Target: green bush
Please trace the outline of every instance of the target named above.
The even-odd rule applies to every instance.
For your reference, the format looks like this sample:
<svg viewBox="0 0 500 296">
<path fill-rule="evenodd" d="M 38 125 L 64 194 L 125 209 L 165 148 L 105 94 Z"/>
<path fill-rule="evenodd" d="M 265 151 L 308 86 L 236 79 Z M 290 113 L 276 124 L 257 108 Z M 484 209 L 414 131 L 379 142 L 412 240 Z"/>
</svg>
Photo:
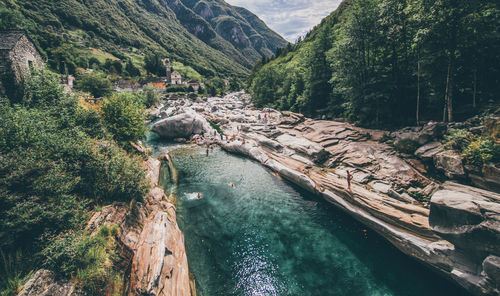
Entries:
<svg viewBox="0 0 500 296">
<path fill-rule="evenodd" d="M 415 141 L 408 139 L 404 139 L 400 140 L 395 143 L 395 147 L 398 152 L 408 154 L 413 154 L 418 148 L 418 143 L 415 142 Z"/>
<path fill-rule="evenodd" d="M 117 274 L 113 268 L 114 262 L 117 261 L 117 245 L 114 237 L 110 236 L 111 230 L 108 226 L 101 227 L 96 235 L 91 235 L 82 233 L 70 232 L 63 233 L 58 236 L 52 238 L 50 243 L 42 252 L 44 259 L 44 267 L 57 272 L 61 276 L 68 278 L 75 278 L 83 288 L 90 295 L 105 295 L 114 290 L 113 284 Z"/>
<path fill-rule="evenodd" d="M 31 267 L 26 265 L 26 260 L 24 260 L 25 255 L 21 250 L 17 250 L 13 253 L 5 254 L 0 248 L 0 296 L 14 296 L 18 295 L 23 285 L 28 279 L 32 274 Z"/>
<path fill-rule="evenodd" d="M 188 87 L 184 85 L 173 85 L 166 88 L 166 92 L 171 93 L 184 93 L 188 92 Z"/>
<path fill-rule="evenodd" d="M 147 85 L 143 89 L 143 93 L 142 91 L 144 106 L 145 104 L 146 108 L 150 108 L 158 104 L 161 100 L 161 96 L 157 89 L 152 86 Z"/>
<path fill-rule="evenodd" d="M 468 131 L 464 129 L 453 129 L 449 131 L 449 132 L 444 138 L 444 143 L 447 148 L 456 150 L 457 151 L 461 153 L 470 144 L 473 139 L 473 134 Z"/>
<path fill-rule="evenodd" d="M 39 93 L 51 93 L 51 89 L 40 83 L 29 88 L 33 93 L 32 99 L 40 96 L 40 99 L 32 100 L 24 106 L 13 105 L 5 99 L 0 102 L 0 248 L 10 252 L 12 249 L 39 248 L 46 244 L 48 236 L 70 229 L 78 229 L 85 221 L 91 203 L 109 203 L 116 200 L 127 201 L 142 198 L 148 189 L 140 159 L 130 156 L 114 142 L 110 141 L 111 135 L 107 132 L 99 113 L 94 110 L 86 110 L 78 106 L 76 99 L 58 92 L 57 86 L 52 86 L 54 94 L 61 96 L 46 101 Z"/>
<path fill-rule="evenodd" d="M 83 74 L 78 77 L 75 81 L 75 89 L 90 93 L 92 95 L 96 98 L 102 97 L 110 94 L 113 88 L 111 83 L 109 79 L 98 73 L 93 72 L 91 73 Z"/>
<path fill-rule="evenodd" d="M 477 166 L 481 166 L 486 163 L 493 162 L 500 162 L 500 145 L 494 143 L 494 139 L 490 137 L 479 137 L 474 140 L 464 149 L 463 154 L 468 164 L 476 165 Z"/>
<path fill-rule="evenodd" d="M 120 142 L 134 142 L 145 137 L 146 132 L 145 121 L 145 109 L 141 97 L 131 93 L 121 93 L 119 94 L 115 94 L 110 98 L 105 100 L 102 106 L 102 110 L 104 115 L 104 118 L 110 130 L 113 134 L 115 139 Z"/>
</svg>

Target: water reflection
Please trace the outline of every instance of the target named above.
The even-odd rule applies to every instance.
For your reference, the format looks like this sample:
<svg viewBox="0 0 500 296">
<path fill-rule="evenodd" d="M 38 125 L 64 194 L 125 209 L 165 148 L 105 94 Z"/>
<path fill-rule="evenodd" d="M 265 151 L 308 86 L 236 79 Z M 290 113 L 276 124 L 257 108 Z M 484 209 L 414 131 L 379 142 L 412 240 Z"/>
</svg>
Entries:
<svg viewBox="0 0 500 296">
<path fill-rule="evenodd" d="M 185 148 L 170 152 L 179 173 L 179 183 L 176 189 L 178 198 L 178 220 L 181 228 L 184 232 L 190 267 L 196 278 L 198 294 L 202 296 L 251 295 L 354 295 L 465 295 L 464 291 L 447 282 L 402 254 L 374 233 L 322 200 L 303 192 L 281 180 L 257 163 L 216 150 L 207 157 L 202 149 Z M 203 194 L 202 198 L 197 198 L 198 193 Z"/>
</svg>

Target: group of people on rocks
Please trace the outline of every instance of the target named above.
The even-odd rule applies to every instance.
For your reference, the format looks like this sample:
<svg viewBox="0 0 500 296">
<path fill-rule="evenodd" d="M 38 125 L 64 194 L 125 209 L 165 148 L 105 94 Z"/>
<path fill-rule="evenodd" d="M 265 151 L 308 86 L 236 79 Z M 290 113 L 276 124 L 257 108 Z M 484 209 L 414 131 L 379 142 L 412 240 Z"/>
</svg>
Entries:
<svg viewBox="0 0 500 296">
<path fill-rule="evenodd" d="M 268 116 L 268 113 L 264 113 L 264 116 L 261 116 L 261 114 L 258 114 L 258 121 L 261 122 L 266 125 L 271 122 L 272 116 L 270 112 Z"/>
</svg>

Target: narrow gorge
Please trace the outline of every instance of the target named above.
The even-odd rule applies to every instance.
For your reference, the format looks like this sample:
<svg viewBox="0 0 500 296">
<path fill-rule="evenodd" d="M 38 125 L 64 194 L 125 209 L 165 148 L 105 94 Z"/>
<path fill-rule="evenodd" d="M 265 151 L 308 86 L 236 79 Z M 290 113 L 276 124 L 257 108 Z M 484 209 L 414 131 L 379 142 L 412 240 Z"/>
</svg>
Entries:
<svg viewBox="0 0 500 296">
<path fill-rule="evenodd" d="M 257 109 L 252 106 L 249 96 L 243 93 L 234 93 L 225 97 L 192 100 L 180 98 L 169 100 L 151 115 L 158 119 L 151 129 L 161 137 L 182 143 L 182 138 L 205 135 L 206 144 L 217 144 L 226 151 L 244 156 L 256 161 L 301 189 L 283 189 L 303 192 L 292 194 L 320 196 L 348 215 L 378 234 L 402 252 L 436 272 L 433 277 L 436 281 L 453 281 L 475 295 L 498 295 L 498 290 L 499 194 L 449 181 L 441 182 L 426 176 L 421 166 L 402 157 L 390 146 L 379 141 L 385 132 L 358 128 L 346 123 L 308 119 L 299 114 Z M 238 186 L 237 181 L 253 179 L 249 176 L 270 173 L 247 173 L 247 164 L 236 163 L 242 160 L 208 151 L 209 156 L 205 156 L 205 148 L 182 153 L 178 160 L 174 153 L 174 163 L 180 162 L 180 181 L 185 176 L 188 181 L 203 184 L 200 189 L 192 184 L 180 184 L 179 194 L 183 225 L 188 232 L 188 254 L 191 247 L 196 255 L 188 260 L 198 266 L 203 258 L 222 256 L 215 251 L 200 250 L 200 239 L 210 246 L 214 239 L 200 229 L 209 228 L 201 217 L 211 214 L 218 226 L 220 239 L 215 245 L 225 250 L 226 240 L 232 241 L 231 235 L 224 235 L 226 217 L 218 217 L 220 203 L 229 203 L 237 208 L 230 196 L 234 195 L 228 184 Z M 436 125 L 417 134 L 423 138 L 423 145 L 436 139 L 442 128 Z M 349 169 L 353 176 L 352 189 L 347 190 L 346 173 Z M 264 245 L 272 249 L 272 243 L 282 243 L 288 239 L 280 237 Z M 252 194 L 253 189 L 240 194 L 266 199 L 261 193 Z M 272 190 L 263 180 L 256 182 L 256 187 Z M 198 192 L 204 194 L 198 207 L 196 197 L 188 194 Z M 248 205 L 249 216 L 259 211 Z M 213 127 L 221 129 L 227 137 L 221 137 Z M 194 215 L 195 225 L 183 215 Z M 429 196 L 429 201 L 416 199 L 421 195 Z M 266 225 L 265 216 L 257 219 Z M 295 212 L 286 208 L 284 199 L 283 211 Z M 234 283 L 235 290 L 245 288 Z M 307 224 L 304 220 L 290 224 Z M 209 272 L 197 266 L 198 272 Z M 306 264 L 318 263 L 315 258 Z M 269 206 L 276 211 L 282 207 Z M 371 252 L 374 248 L 367 248 L 364 252 Z M 296 215 L 304 215 L 298 209 Z M 264 115 L 269 122 L 263 123 Z M 223 179 L 232 174 L 234 178 Z M 422 292 L 413 295 L 431 294 Z M 337 219 L 329 216 L 328 221 Z"/>
</svg>

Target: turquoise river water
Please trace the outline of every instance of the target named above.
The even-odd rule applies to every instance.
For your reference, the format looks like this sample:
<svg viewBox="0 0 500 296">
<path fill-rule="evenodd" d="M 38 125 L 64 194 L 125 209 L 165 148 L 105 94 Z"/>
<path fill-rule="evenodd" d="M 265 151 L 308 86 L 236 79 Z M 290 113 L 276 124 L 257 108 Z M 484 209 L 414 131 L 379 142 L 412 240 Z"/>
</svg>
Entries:
<svg viewBox="0 0 500 296">
<path fill-rule="evenodd" d="M 280 178 L 256 162 L 215 149 L 208 157 L 200 147 L 181 147 L 170 152 L 179 174 L 179 184 L 174 186 L 164 182 L 167 191 L 174 191 L 178 197 L 177 209 L 180 228 L 184 231 L 190 270 L 195 276 L 198 295 L 204 296 L 221 295 L 351 295 L 417 295 L 421 296 L 466 295 L 464 291 L 400 252 L 378 235 L 325 201 L 301 190 Z M 158 155 L 174 148 L 169 144 L 153 143 Z M 168 179 L 168 170 L 162 170 L 163 179 Z"/>
</svg>

